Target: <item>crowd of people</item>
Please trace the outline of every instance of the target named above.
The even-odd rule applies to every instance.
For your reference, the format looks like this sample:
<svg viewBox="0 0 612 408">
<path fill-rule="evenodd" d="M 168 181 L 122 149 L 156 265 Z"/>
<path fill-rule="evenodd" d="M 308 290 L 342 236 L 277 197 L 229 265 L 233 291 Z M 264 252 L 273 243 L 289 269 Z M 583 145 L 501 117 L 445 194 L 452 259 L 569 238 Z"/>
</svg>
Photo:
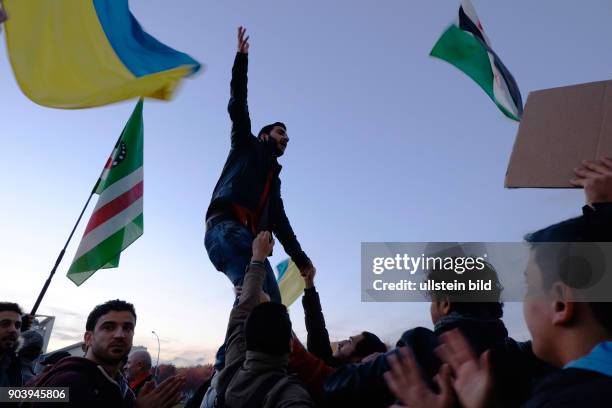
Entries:
<svg viewBox="0 0 612 408">
<path fill-rule="evenodd" d="M 301 247 L 287 217 L 281 197 L 278 158 L 284 153 L 289 141 L 286 124 L 278 122 L 263 127 L 256 137 L 252 133 L 247 101 L 248 37 L 243 27 L 238 28 L 238 50 L 232 71 L 231 96 L 228 109 L 232 123 L 230 152 L 206 214 L 205 247 L 214 266 L 231 280 L 237 294 L 230 314 L 224 343 L 217 353 L 214 374 L 184 405 L 188 407 L 373 407 L 402 406 L 415 408 L 486 407 L 609 407 L 612 400 L 612 303 L 583 301 L 577 288 L 558 270 L 568 265 L 549 261 L 553 257 L 538 243 L 574 243 L 609 242 L 612 234 L 612 158 L 583 162 L 571 184 L 585 189 L 587 202 L 581 215 L 527 235 L 524 239 L 531 245 L 532 259 L 525 273 L 527 292 L 524 301 L 524 315 L 532 340 L 521 342 L 510 337 L 503 321 L 502 288 L 493 265 L 487 264 L 477 277 L 493 281 L 493 298 L 486 302 L 462 301 L 444 291 L 430 291 L 432 329 L 409 326 L 391 349 L 373 333 L 360 328 L 347 339 L 333 345 L 326 326 L 322 304 L 315 286 L 316 268 Z M 16 303 L 0 302 L 0 387 L 69 387 L 69 402 L 57 406 L 92 407 L 172 407 L 183 399 L 184 378 L 177 374 L 156 385 L 150 355 L 145 351 L 130 352 L 137 321 L 134 305 L 122 300 L 111 300 L 93 308 L 85 324 L 83 357 L 54 353 L 39 361 L 43 371 L 33 370 L 44 343 L 38 333 L 27 329 L 31 320 Z M 297 338 L 268 259 L 275 245 L 275 235 L 300 270 L 305 286 L 302 298 L 307 334 L 306 345 Z M 54 406 L 50 403 L 26 402 L 22 406 Z M 438 271 L 431 270 L 428 275 L 434 279 Z"/>
</svg>

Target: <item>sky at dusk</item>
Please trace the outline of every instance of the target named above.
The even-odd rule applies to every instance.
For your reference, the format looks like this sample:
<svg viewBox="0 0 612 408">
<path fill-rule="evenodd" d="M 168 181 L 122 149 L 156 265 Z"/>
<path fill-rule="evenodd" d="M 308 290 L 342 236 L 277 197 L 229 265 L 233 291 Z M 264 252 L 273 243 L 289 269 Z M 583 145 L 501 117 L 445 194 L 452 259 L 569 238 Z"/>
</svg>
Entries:
<svg viewBox="0 0 612 408">
<path fill-rule="evenodd" d="M 236 26 L 245 25 L 251 38 L 249 61 L 249 107 L 254 130 L 279 119 L 287 124 L 290 142 L 281 164 L 282 193 L 287 213 L 302 246 L 317 268 L 316 282 L 332 341 L 368 329 L 394 344 L 402 331 L 418 325 L 431 327 L 428 303 L 362 303 L 360 292 L 360 242 L 461 241 L 518 241 L 528 232 L 578 214 L 584 200 L 582 190 L 504 190 L 503 181 L 518 125 L 504 116 L 477 85 L 451 65 L 428 56 L 433 44 L 456 16 L 460 1 L 372 0 L 309 1 L 265 0 L 183 1 L 130 0 L 130 8 L 145 30 L 161 41 L 198 59 L 205 69 L 183 83 L 171 102 L 144 101 L 145 147 L 144 235 L 122 254 L 120 268 L 100 271 L 78 288 L 65 275 L 87 222 L 81 224 L 38 312 L 57 316 L 49 351 L 81 340 L 87 314 L 96 304 L 119 297 L 135 304 L 138 318 L 134 342 L 156 352 L 155 330 L 161 338 L 161 360 L 184 364 L 211 362 L 213 353 L 222 342 L 233 297 L 230 281 L 212 267 L 204 247 L 204 214 L 230 146 L 227 106 L 231 68 L 236 50 Z M 4 150 L 0 164 L 0 257 L 3 282 L 1 298 L 30 310 L 136 100 L 85 110 L 58 110 L 35 105 L 18 89 L 2 39 L 0 43 L 0 139 Z M 606 0 L 487 1 L 472 0 L 493 46 L 515 77 L 525 99 L 534 90 L 611 78 L 612 4 Z M 519 339 L 528 338 L 520 303 L 510 303 L 505 308 L 509 333 Z M 305 340 L 302 306 L 298 300 L 289 310 L 297 333 Z M 286 257 L 278 244 L 271 261 L 274 266 Z"/>
</svg>

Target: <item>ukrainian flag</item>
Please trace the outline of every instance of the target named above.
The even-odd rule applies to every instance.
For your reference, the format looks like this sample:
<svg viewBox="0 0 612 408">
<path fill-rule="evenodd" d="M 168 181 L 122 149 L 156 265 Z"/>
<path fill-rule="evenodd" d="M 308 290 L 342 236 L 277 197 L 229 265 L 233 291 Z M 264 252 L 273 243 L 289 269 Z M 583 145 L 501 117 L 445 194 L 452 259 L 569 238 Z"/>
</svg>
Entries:
<svg viewBox="0 0 612 408">
<path fill-rule="evenodd" d="M 11 64 L 20 87 L 26 96 L 40 105 L 58 108 L 88 108 L 142 96 L 165 100 L 169 100 L 181 79 L 198 71 L 200 64 L 188 55 L 166 46 L 145 32 L 129 10 L 128 0 L 5 0 L 4 5 L 9 18 L 5 24 L 7 45 Z"/>
<path fill-rule="evenodd" d="M 290 259 L 286 259 L 276 266 L 278 272 L 277 281 L 281 295 L 282 304 L 288 307 L 297 300 L 304 291 L 305 286 L 304 279 L 301 277 L 300 272 L 296 264 Z"/>
</svg>

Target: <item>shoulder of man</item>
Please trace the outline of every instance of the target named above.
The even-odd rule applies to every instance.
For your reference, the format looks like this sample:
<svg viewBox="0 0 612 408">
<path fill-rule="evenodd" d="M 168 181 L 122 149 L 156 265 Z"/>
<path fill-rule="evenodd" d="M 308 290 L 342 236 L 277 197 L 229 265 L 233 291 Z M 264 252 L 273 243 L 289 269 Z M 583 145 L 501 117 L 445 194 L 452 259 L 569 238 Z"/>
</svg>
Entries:
<svg viewBox="0 0 612 408">
<path fill-rule="evenodd" d="M 287 374 L 280 378 L 268 393 L 263 404 L 264 408 L 284 408 L 311 407 L 315 406 L 310 395 L 300 380 L 295 376 Z"/>
<path fill-rule="evenodd" d="M 538 384 L 529 400 L 525 405 L 525 408 L 566 407 L 581 407 L 598 408 L 609 407 L 612 400 L 612 377 L 592 371 L 574 368 L 562 369 L 550 375 L 544 379 Z"/>
<path fill-rule="evenodd" d="M 102 401 L 107 398 L 116 399 L 122 399 L 120 388 L 105 375 L 97 364 L 85 358 L 77 357 L 68 357 L 63 359 L 37 381 L 35 387 L 69 387 L 69 397 L 71 402 L 82 404 L 98 401 Z"/>
<path fill-rule="evenodd" d="M 58 362 L 53 368 L 38 379 L 36 386 L 56 386 L 69 385 L 70 382 L 81 383 L 87 383 L 95 376 L 102 375 L 95 363 L 85 358 L 77 357 L 67 357 Z"/>
</svg>

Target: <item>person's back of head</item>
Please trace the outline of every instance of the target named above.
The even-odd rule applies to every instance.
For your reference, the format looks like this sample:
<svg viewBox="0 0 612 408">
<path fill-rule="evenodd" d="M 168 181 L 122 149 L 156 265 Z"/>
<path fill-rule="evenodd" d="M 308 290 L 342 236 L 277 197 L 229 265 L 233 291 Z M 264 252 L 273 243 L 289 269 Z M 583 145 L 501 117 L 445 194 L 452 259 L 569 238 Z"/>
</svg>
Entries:
<svg viewBox="0 0 612 408">
<path fill-rule="evenodd" d="M 287 354 L 291 351 L 292 327 L 288 312 L 285 306 L 281 304 L 266 302 L 255 307 L 250 313 L 245 322 L 245 333 L 246 347 L 248 351 L 253 351 L 260 352 L 272 355 L 282 355 Z"/>
</svg>

